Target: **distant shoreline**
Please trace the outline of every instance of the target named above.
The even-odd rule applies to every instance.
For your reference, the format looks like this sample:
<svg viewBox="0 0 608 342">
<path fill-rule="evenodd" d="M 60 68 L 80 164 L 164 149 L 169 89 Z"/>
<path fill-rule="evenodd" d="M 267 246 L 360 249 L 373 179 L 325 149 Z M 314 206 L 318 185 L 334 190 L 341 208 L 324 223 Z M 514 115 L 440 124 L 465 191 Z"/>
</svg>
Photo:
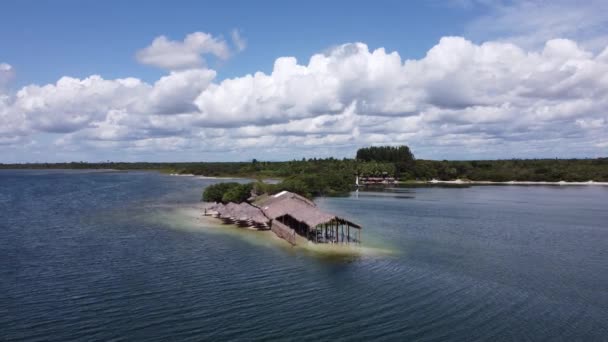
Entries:
<svg viewBox="0 0 608 342">
<path fill-rule="evenodd" d="M 203 175 L 187 174 L 171 173 L 166 175 L 169 175 L 167 176 L 186 177 L 195 177 L 201 179 L 205 179 L 232 180 L 247 179 L 254 180 L 258 178 L 251 176 L 205 176 Z M 279 182 L 281 180 L 277 178 L 263 178 L 262 181 L 266 183 L 274 184 Z"/>
<path fill-rule="evenodd" d="M 447 181 L 433 179 L 429 181 L 418 181 L 415 183 L 422 184 L 445 184 L 468 185 L 553 185 L 557 186 L 572 185 L 582 186 L 587 185 L 593 185 L 608 186 L 608 182 L 597 182 L 593 181 L 579 182 L 572 182 L 560 181 L 556 182 L 542 181 L 508 181 L 504 182 L 494 181 L 479 181 L 463 180 L 459 179 Z M 399 184 L 407 184 L 407 182 L 403 182 Z"/>
<path fill-rule="evenodd" d="M 203 179 L 237 179 L 240 177 L 227 177 L 211 176 L 207 176 L 191 174 L 184 174 L 174 173 L 170 173 L 169 176 L 188 177 L 195 177 Z"/>
<path fill-rule="evenodd" d="M 362 187 L 366 186 L 381 185 L 406 185 L 410 184 L 423 185 L 439 185 L 443 184 L 448 185 L 534 185 L 565 186 L 608 186 L 608 182 L 602 182 L 590 180 L 583 182 L 577 182 L 559 181 L 555 182 L 549 181 L 480 181 L 456 179 L 454 180 L 441 180 L 433 179 L 428 181 L 397 181 L 394 183 L 377 183 L 361 184 Z M 27 170 L 44 170 L 67 171 L 94 171 L 102 173 L 105 172 L 112 173 L 116 172 L 145 171 L 162 172 L 161 170 L 147 169 L 130 169 L 126 170 L 120 169 L 103 169 L 97 168 L 73 169 L 67 168 L 63 169 L 59 168 L 46 168 L 24 169 L 13 169 L 8 168 L 0 170 L 12 171 Z M 164 173 L 169 176 L 184 177 L 194 177 L 202 179 L 247 179 L 252 177 L 224 176 L 208 176 L 192 174 L 168 173 Z M 276 181 L 276 178 L 268 178 L 264 181 Z"/>
</svg>

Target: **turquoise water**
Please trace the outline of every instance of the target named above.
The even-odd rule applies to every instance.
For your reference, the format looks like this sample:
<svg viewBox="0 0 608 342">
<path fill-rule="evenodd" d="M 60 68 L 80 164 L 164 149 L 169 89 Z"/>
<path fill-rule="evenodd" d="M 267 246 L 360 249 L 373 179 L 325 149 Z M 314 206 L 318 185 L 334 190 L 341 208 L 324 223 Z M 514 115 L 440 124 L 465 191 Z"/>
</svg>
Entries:
<svg viewBox="0 0 608 342">
<path fill-rule="evenodd" d="M 202 219 L 195 207 L 204 186 L 218 180 L 167 176 L 148 172 L 0 171 L 0 341 L 136 340 L 157 341 L 176 340 L 416 340 L 427 341 L 452 340 L 566 340 L 607 340 L 608 328 L 608 187 L 484 186 L 465 188 L 420 187 L 354 193 L 348 198 L 318 198 L 319 206 L 363 224 L 363 250 L 341 256 L 303 248 L 292 248 L 269 235 L 224 226 Z"/>
</svg>

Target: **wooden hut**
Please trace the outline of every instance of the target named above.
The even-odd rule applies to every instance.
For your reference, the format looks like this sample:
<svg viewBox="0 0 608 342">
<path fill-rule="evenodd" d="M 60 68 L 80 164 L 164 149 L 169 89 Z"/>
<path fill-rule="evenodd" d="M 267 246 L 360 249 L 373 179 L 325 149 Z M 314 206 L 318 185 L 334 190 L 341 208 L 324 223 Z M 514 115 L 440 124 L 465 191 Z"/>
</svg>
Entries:
<svg viewBox="0 0 608 342">
<path fill-rule="evenodd" d="M 239 204 L 235 203 L 229 203 L 225 205 L 221 203 L 214 204 L 205 208 L 205 213 L 221 219 L 225 224 L 235 224 L 242 227 L 254 227 L 258 229 L 269 229 L 269 220 L 259 208 L 255 207 L 250 204 L 244 202 Z"/>
<path fill-rule="evenodd" d="M 224 204 L 220 203 L 207 204 L 204 208 L 204 215 L 211 215 L 220 219 L 227 224 L 235 224 L 242 227 L 254 227 L 258 229 L 271 229 L 276 235 L 294 245 L 296 244 L 296 235 L 300 235 L 315 243 L 360 243 L 362 227 L 350 221 L 332 214 L 325 212 L 318 208 L 314 202 L 294 193 L 284 191 L 266 198 L 253 205 L 244 202 L 239 204 L 235 203 Z"/>
<path fill-rule="evenodd" d="M 360 231 L 362 227 L 350 221 L 332 214 L 323 211 L 317 207 L 315 203 L 303 197 L 291 192 L 284 191 L 269 197 L 257 205 L 271 221 L 271 230 L 275 226 L 287 227 L 291 229 L 296 233 L 316 243 L 357 243 L 361 241 Z"/>
</svg>

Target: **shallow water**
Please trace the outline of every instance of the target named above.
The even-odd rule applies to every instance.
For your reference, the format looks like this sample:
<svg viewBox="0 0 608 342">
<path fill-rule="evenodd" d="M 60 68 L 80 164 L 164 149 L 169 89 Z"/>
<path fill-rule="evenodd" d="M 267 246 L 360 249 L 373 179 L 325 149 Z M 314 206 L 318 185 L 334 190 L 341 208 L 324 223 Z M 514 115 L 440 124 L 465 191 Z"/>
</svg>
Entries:
<svg viewBox="0 0 608 342">
<path fill-rule="evenodd" d="M 223 226 L 198 216 L 195 207 L 204 186 L 221 180 L 169 176 L 144 172 L 115 173 L 76 171 L 0 171 L 0 340 L 56 341 L 77 340 L 225 340 L 229 339 L 368 340 L 605 340 L 608 334 L 608 187 L 508 186 L 485 186 L 465 188 L 418 187 L 355 193 L 349 198 L 321 198 L 316 201 L 325 209 L 350 218 L 363 225 L 363 251 L 337 255 L 308 248 L 293 248 L 269 234 Z"/>
</svg>

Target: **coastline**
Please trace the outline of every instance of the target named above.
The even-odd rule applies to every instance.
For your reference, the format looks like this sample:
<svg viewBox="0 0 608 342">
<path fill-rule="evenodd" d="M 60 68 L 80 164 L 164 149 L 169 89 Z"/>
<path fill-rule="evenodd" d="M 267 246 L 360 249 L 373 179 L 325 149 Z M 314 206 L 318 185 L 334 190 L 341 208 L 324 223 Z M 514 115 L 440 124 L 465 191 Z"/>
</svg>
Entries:
<svg viewBox="0 0 608 342">
<path fill-rule="evenodd" d="M 597 182 L 593 181 L 579 182 L 572 182 L 560 181 L 556 182 L 542 181 L 508 181 L 504 182 L 492 181 L 476 181 L 457 179 L 456 180 L 444 181 L 434 179 L 430 181 L 417 181 L 414 183 L 421 184 L 446 184 L 469 185 L 536 185 L 571 186 L 573 185 L 578 186 L 586 186 L 591 185 L 608 186 L 608 182 Z M 406 184 L 409 182 L 401 182 L 397 184 Z"/>
<path fill-rule="evenodd" d="M 429 181 L 398 181 L 394 183 L 377 183 L 377 185 L 386 185 L 395 184 L 399 185 L 416 184 L 441 184 L 464 185 L 542 185 L 565 186 L 567 185 L 572 186 L 587 186 L 591 185 L 600 186 L 608 186 L 608 182 L 597 182 L 592 180 L 583 182 L 577 182 L 559 181 L 555 182 L 547 181 L 478 181 L 457 179 L 453 180 L 441 180 L 433 179 Z M 206 176 L 190 174 L 182 174 L 172 173 L 168 176 L 187 177 L 196 177 L 202 179 L 244 179 L 240 177 L 218 176 Z M 373 184 L 361 184 L 362 186 L 369 185 L 375 185 Z M 276 180 L 274 179 L 266 179 L 269 180 Z"/>
<path fill-rule="evenodd" d="M 196 177 L 202 179 L 241 179 L 238 177 L 225 177 L 211 176 L 207 176 L 191 174 L 184 174 L 174 173 L 170 173 L 169 176 L 186 177 Z"/>
</svg>

